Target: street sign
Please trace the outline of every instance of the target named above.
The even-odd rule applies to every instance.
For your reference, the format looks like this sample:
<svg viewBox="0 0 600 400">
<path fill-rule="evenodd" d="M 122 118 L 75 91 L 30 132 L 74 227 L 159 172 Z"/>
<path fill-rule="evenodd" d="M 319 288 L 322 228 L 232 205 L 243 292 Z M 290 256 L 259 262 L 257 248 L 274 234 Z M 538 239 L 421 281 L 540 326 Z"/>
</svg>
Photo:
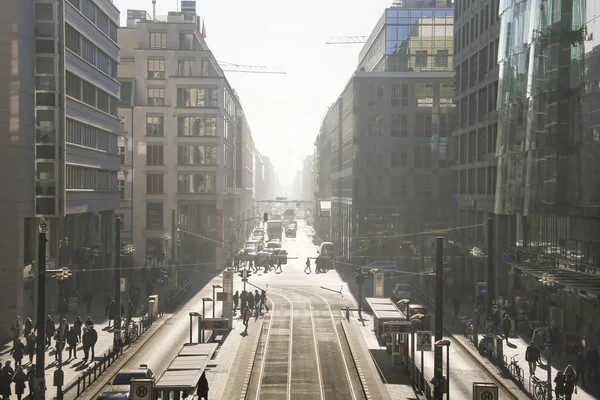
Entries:
<svg viewBox="0 0 600 400">
<path fill-rule="evenodd" d="M 432 351 L 432 332 L 430 331 L 417 331 L 416 346 L 416 350 L 419 351 Z"/>
<path fill-rule="evenodd" d="M 383 327 L 383 332 L 386 333 L 393 333 L 397 334 L 404 333 L 410 333 L 411 331 L 411 323 L 408 321 L 395 321 L 391 322 L 384 322 Z"/>
<path fill-rule="evenodd" d="M 132 400 L 151 400 L 154 396 L 153 397 L 154 385 L 154 379 L 132 379 L 130 382 L 130 392 Z"/>
<path fill-rule="evenodd" d="M 204 330 L 214 331 L 225 330 L 230 330 L 229 318 L 201 318 L 201 329 Z"/>
<path fill-rule="evenodd" d="M 542 342 L 545 347 L 552 345 L 552 338 L 550 332 L 546 332 L 542 334 Z"/>
<path fill-rule="evenodd" d="M 92 249 L 92 255 L 95 257 L 99 257 L 101 255 L 101 251 L 100 248 L 96 247 Z"/>
<path fill-rule="evenodd" d="M 233 315 L 233 305 L 232 301 L 233 293 L 233 271 L 223 271 L 223 288 L 221 293 L 228 294 L 228 298 L 224 301 L 222 307 L 222 316 L 232 321 Z M 217 301 L 219 298 L 217 296 Z M 232 323 L 230 321 L 230 326 Z M 216 295 L 219 296 L 219 294 Z"/>
<path fill-rule="evenodd" d="M 498 388 L 496 384 L 490 383 L 479 383 L 475 382 L 473 385 L 473 400 L 498 400 Z"/>
<path fill-rule="evenodd" d="M 384 273 L 382 272 L 378 272 L 374 273 L 374 297 L 384 297 Z"/>
</svg>

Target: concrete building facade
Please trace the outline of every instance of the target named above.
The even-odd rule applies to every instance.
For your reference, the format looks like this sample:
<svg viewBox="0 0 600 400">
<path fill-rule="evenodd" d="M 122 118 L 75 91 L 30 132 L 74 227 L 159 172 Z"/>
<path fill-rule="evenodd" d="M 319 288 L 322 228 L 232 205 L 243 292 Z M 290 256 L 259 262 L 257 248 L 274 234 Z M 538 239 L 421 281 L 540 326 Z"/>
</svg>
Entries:
<svg viewBox="0 0 600 400">
<path fill-rule="evenodd" d="M 223 263 L 229 255 L 229 242 L 242 214 L 251 214 L 253 141 L 238 98 L 202 37 L 200 19 L 194 12 L 171 12 L 164 21 L 146 19 L 145 13 L 129 10 L 128 26 L 119 30 L 123 57 L 119 72 L 120 79 L 134 81 L 132 87 L 133 107 L 123 107 L 122 116 L 131 113 L 133 178 L 132 183 L 132 244 L 135 249 L 134 261 L 141 264 L 171 259 L 171 216 L 174 209 L 179 234 L 176 259 L 184 263 Z"/>
<path fill-rule="evenodd" d="M 14 89 L 7 92 L 14 96 L 12 111 L 16 118 L 10 126 L 22 125 L 17 139 L 11 141 L 20 148 L 13 155 L 24 164 L 18 167 L 20 183 L 5 189 L 17 192 L 18 200 L 1 200 L 21 205 L 13 215 L 18 221 L 10 233 L 18 239 L 6 253 L 15 266 L 3 281 L 12 282 L 2 294 L 11 299 L 3 302 L 11 312 L 2 315 L 12 319 L 24 312 L 21 297 L 23 275 L 35 271 L 38 226 L 43 223 L 48 233 L 47 256 L 48 268 L 68 267 L 88 271 L 75 274 L 63 285 L 63 297 L 73 297 L 76 289 L 81 293 L 105 291 L 109 288 L 96 282 L 107 282 L 108 271 L 112 265 L 114 241 L 114 211 L 118 206 L 117 175 L 119 164 L 117 143 L 120 130 L 116 112 L 120 85 L 116 78 L 120 50 L 117 44 L 117 31 L 119 12 L 110 0 L 38 0 L 31 2 L 5 2 L 4 26 L 18 27 L 16 31 L 6 32 L 6 37 L 13 35 L 20 48 L 18 52 L 7 51 L 12 57 L 13 71 L 6 78 L 15 82 Z M 49 295 L 56 299 L 56 283 L 49 282 Z M 28 186 L 36 190 L 20 190 L 18 186 Z M 49 308 L 57 305 L 54 301 L 48 303 Z M 15 170 L 16 166 L 7 166 L 6 170 Z M 34 94 L 33 102 L 27 97 Z M 27 299 L 29 313 L 32 308 Z"/>
</svg>

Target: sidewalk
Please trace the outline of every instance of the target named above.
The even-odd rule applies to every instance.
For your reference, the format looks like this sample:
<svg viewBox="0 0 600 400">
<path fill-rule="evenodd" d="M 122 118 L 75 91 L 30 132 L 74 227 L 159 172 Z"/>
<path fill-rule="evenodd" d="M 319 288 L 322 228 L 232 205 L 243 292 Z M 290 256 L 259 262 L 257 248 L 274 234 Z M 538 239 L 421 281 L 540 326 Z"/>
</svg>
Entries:
<svg viewBox="0 0 600 400">
<path fill-rule="evenodd" d="M 98 333 L 98 339 L 95 349 L 95 358 L 98 359 L 108 350 L 112 348 L 113 342 L 113 335 L 112 328 L 108 328 L 108 322 L 105 316 L 104 305 L 102 301 L 94 301 L 91 312 L 87 313 L 85 305 L 81 305 L 78 312 L 71 312 L 67 313 L 66 318 L 71 327 L 77 316 L 80 316 L 83 322 L 90 316 Z M 83 347 L 81 343 L 77 347 L 77 359 L 68 360 L 68 347 L 65 347 L 63 354 L 64 387 L 68 386 L 70 382 L 74 381 L 90 364 L 90 359 L 87 364 L 83 362 Z M 58 367 L 55 361 L 55 344 L 53 340 L 51 346 L 46 351 L 45 359 L 46 369 L 45 373 L 47 390 L 46 397 L 50 399 L 56 397 L 56 387 L 53 386 L 53 373 Z M 3 366 L 9 359 L 14 368 L 14 361 L 10 355 L 10 351 L 12 347 L 12 343 L 8 343 L 3 345 L 0 351 L 0 360 Z M 28 357 L 26 355 L 23 359 L 23 364 L 26 373 L 30 365 Z M 54 316 L 55 326 L 58 328 L 59 317 Z M 25 391 L 25 396 L 29 394 L 29 386 Z M 21 335 L 21 341 L 25 344 L 25 339 Z M 14 382 L 11 386 L 12 391 L 14 394 Z"/>
<path fill-rule="evenodd" d="M 509 363 L 513 355 L 524 373 L 524 383 L 525 389 L 530 395 L 532 393 L 529 387 L 529 375 L 528 364 L 525 359 L 525 354 L 529 341 L 517 332 L 515 337 L 513 331 L 513 336 L 509 338 L 508 344 L 504 340 L 503 353 Z M 452 306 L 446 304 L 445 314 L 445 329 L 449 328 L 453 336 L 468 348 L 469 351 L 474 354 L 483 362 L 488 362 L 492 365 L 492 360 L 479 354 L 476 348 L 461 332 L 457 332 Z M 600 398 L 600 385 L 589 382 L 586 378 L 586 388 L 577 387 L 578 394 L 572 396 L 578 400 L 588 400 Z M 471 319 L 474 317 L 474 301 L 470 298 L 462 297 L 459 316 L 464 316 Z M 556 359 L 559 357 L 553 354 L 552 372 L 551 376 L 553 381 L 558 371 L 563 371 L 567 364 L 564 359 Z M 547 368 L 548 360 L 544 357 L 545 353 L 543 351 L 542 356 L 542 361 L 543 367 L 538 366 L 536 372 L 536 376 L 544 382 L 547 378 Z M 486 317 L 482 315 L 479 335 L 483 334 L 483 322 Z M 554 383 L 552 382 L 552 391 L 554 387 Z"/>
<path fill-rule="evenodd" d="M 348 341 L 352 356 L 361 381 L 368 395 L 367 399 L 418 399 L 414 391 L 405 365 L 401 365 L 398 360 L 394 367 L 391 362 L 391 355 L 387 353 L 386 348 L 380 346 L 372 329 L 373 324 L 371 315 L 364 311 L 362 313 L 362 322 L 352 310 L 349 323 L 346 319 L 341 319 L 342 329 Z"/>
</svg>

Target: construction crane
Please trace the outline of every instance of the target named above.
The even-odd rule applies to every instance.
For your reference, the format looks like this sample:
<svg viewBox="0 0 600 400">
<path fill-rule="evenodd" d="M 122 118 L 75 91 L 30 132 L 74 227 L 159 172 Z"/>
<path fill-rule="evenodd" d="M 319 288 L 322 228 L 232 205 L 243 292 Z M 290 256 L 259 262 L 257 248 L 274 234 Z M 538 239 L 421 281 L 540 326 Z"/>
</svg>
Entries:
<svg viewBox="0 0 600 400">
<path fill-rule="evenodd" d="M 328 44 L 355 44 L 364 43 L 368 40 L 368 36 L 346 36 L 344 37 L 332 37 L 325 43 Z"/>
<path fill-rule="evenodd" d="M 253 65 L 243 65 L 226 62 L 222 61 L 218 61 L 219 65 L 223 71 L 232 72 L 248 73 L 265 74 L 286 74 L 286 72 L 280 67 L 259 66 Z"/>
</svg>

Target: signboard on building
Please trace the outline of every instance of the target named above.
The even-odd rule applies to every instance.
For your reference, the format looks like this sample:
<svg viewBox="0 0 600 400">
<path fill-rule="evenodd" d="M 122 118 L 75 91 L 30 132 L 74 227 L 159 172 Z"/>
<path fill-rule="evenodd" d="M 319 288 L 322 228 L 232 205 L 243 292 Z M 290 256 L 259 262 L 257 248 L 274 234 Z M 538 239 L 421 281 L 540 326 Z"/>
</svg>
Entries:
<svg viewBox="0 0 600 400">
<path fill-rule="evenodd" d="M 578 354 L 581 350 L 581 336 L 576 333 L 571 333 L 567 332 L 565 335 L 565 342 L 564 340 L 565 348 L 565 355 L 570 356 L 574 356 Z"/>
<path fill-rule="evenodd" d="M 385 280 L 384 282 L 385 273 L 381 272 L 378 272 L 374 273 L 374 278 L 373 283 L 374 281 L 374 297 L 384 297 L 384 286 Z"/>
<path fill-rule="evenodd" d="M 223 272 L 223 285 L 222 293 L 227 293 L 227 301 L 224 301 L 222 305 L 222 313 L 223 317 L 232 320 L 233 316 L 233 306 L 232 302 L 233 296 L 233 276 L 234 272 L 227 270 Z"/>
<path fill-rule="evenodd" d="M 419 351 L 432 351 L 432 332 L 430 331 L 417 331 L 416 344 L 416 350 Z"/>
</svg>

